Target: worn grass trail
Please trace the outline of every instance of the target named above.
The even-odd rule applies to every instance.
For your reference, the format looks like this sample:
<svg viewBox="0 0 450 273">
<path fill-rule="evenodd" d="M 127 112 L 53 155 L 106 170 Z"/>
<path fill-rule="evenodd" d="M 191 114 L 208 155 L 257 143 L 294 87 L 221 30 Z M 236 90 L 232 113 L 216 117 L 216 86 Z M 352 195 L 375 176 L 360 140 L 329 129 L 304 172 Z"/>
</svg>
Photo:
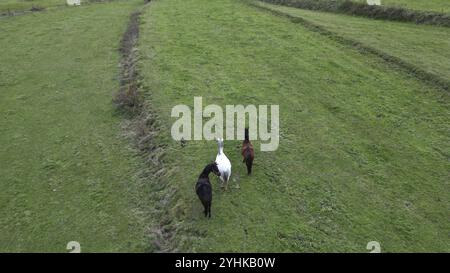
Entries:
<svg viewBox="0 0 450 273">
<path fill-rule="evenodd" d="M 140 68 L 152 107 L 157 111 L 163 127 L 159 141 L 168 145 L 165 161 L 172 171 L 160 179 L 169 181 L 177 190 L 178 197 L 167 212 L 173 217 L 166 229 L 178 230 L 172 241 L 181 249 L 197 251 L 365 251 L 366 243 L 373 240 L 381 242 L 383 251 L 448 251 L 450 242 L 448 236 L 450 225 L 448 220 L 449 200 L 450 111 L 448 94 L 393 68 L 379 59 L 364 55 L 282 18 L 258 10 L 241 1 L 163 0 L 152 2 L 142 17 L 140 48 L 141 62 Z M 211 221 L 204 219 L 200 202 L 192 189 L 202 168 L 216 156 L 216 144 L 212 141 L 189 142 L 184 148 L 170 138 L 170 126 L 176 119 L 170 118 L 171 108 L 179 103 L 193 106 L 193 96 L 202 96 L 204 105 L 217 104 L 223 107 L 228 104 L 278 104 L 280 108 L 281 143 L 277 152 L 259 152 L 259 142 L 254 143 L 257 150 L 253 175 L 247 178 L 239 151 L 240 141 L 225 141 L 225 151 L 233 165 L 231 191 L 222 193 L 215 182 Z"/>
<path fill-rule="evenodd" d="M 119 42 L 128 22 L 130 13 L 143 3 L 137 1 L 118 1 L 105 5 L 93 5 L 72 9 L 54 10 L 33 15 L 5 19 L 0 21 L 0 141 L 0 251 L 67 252 L 66 245 L 71 240 L 80 242 L 82 252 L 105 251 L 145 251 L 149 244 L 145 236 L 143 214 L 133 201 L 145 203 L 136 173 L 141 161 L 135 158 L 134 153 L 120 135 L 120 117 L 116 115 L 111 102 L 112 96 L 118 89 L 118 82 Z"/>
</svg>

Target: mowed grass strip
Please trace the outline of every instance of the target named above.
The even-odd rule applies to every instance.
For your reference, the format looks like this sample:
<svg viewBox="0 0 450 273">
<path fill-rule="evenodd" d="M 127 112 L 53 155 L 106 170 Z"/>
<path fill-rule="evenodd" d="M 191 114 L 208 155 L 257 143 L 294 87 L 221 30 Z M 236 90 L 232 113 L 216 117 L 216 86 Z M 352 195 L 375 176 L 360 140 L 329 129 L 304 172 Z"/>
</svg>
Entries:
<svg viewBox="0 0 450 273">
<path fill-rule="evenodd" d="M 119 1 L 105 5 L 94 5 L 73 9 L 55 10 L 28 16 L 15 17 L 0 21 L 0 131 L 0 252 L 67 252 L 66 245 L 69 241 L 79 241 L 82 252 L 107 251 L 145 251 L 149 244 L 145 237 L 143 215 L 134 202 L 144 203 L 145 198 L 139 195 L 143 191 L 135 174 L 141 164 L 122 137 L 119 124 L 121 117 L 116 115 L 111 100 L 118 87 L 119 42 L 128 22 L 130 13 L 142 4 L 139 0 Z"/>
<path fill-rule="evenodd" d="M 450 246 L 448 213 L 450 206 L 449 200 L 450 112 L 448 94 L 393 69 L 377 58 L 364 55 L 282 18 L 274 16 L 235 0 L 208 1 L 204 0 L 166 0 L 152 2 L 142 18 L 140 47 L 142 76 L 153 108 L 158 111 L 165 135 L 158 140 L 168 145 L 165 161 L 175 170 L 163 178 L 176 187 L 180 198 L 171 211 L 182 231 L 176 234 L 179 249 L 197 251 L 278 251 L 282 252 L 357 251 L 366 252 L 367 243 L 374 240 L 381 243 L 382 251 L 448 251 Z M 170 126 L 176 120 L 170 117 L 172 107 L 178 104 L 193 106 L 194 96 L 203 96 L 203 105 L 217 104 L 223 107 L 228 104 L 278 104 L 280 108 L 281 141 L 277 152 L 259 152 L 259 141 L 254 141 L 256 152 L 253 175 L 248 178 L 240 153 L 241 141 L 225 141 L 225 151 L 232 163 L 232 179 L 229 192 L 220 192 L 216 177 L 213 186 L 212 219 L 204 219 L 201 205 L 194 191 L 194 185 L 203 167 L 215 158 L 217 150 L 215 141 L 190 141 L 185 148 L 170 138 Z"/>
<path fill-rule="evenodd" d="M 385 21 L 324 12 L 312 11 L 281 6 L 258 2 L 255 4 L 265 7 L 296 17 L 302 18 L 314 24 L 345 38 L 362 43 L 364 45 L 398 58 L 422 70 L 435 75 L 444 80 L 450 81 L 450 45 L 450 28 L 425 25 L 418 25 L 407 23 Z"/>
</svg>

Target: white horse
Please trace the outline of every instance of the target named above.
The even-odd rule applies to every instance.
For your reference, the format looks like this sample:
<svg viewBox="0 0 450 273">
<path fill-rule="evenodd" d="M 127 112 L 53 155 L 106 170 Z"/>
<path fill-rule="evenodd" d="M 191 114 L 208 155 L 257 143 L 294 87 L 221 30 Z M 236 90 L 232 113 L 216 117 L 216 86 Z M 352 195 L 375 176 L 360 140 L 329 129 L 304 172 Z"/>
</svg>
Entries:
<svg viewBox="0 0 450 273">
<path fill-rule="evenodd" d="M 220 173 L 219 177 L 222 182 L 222 186 L 224 186 L 226 191 L 228 187 L 228 182 L 230 178 L 231 174 L 231 164 L 229 160 L 223 151 L 223 146 L 224 144 L 223 139 L 217 138 L 218 148 L 218 154 L 217 154 L 215 162 L 216 162 Z"/>
</svg>

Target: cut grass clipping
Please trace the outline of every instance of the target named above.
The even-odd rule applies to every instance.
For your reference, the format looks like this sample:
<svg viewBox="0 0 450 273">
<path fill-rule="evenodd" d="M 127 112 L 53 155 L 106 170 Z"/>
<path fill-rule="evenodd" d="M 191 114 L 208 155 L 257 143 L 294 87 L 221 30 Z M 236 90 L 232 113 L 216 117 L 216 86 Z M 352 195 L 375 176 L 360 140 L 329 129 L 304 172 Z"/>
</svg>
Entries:
<svg viewBox="0 0 450 273">
<path fill-rule="evenodd" d="M 150 229 L 151 240 L 149 242 L 150 251 L 163 252 L 177 251 L 176 244 L 173 240 L 178 230 L 177 217 L 172 212 L 170 208 L 175 207 L 178 201 L 177 191 L 173 184 L 163 177 L 172 171 L 165 166 L 163 159 L 165 152 L 166 145 L 156 141 L 160 132 L 160 124 L 157 114 L 153 112 L 149 102 L 144 100 L 143 93 L 149 93 L 143 85 L 139 74 L 138 63 L 139 57 L 137 46 L 140 31 L 139 20 L 141 10 L 130 15 L 130 21 L 121 41 L 120 52 L 122 57 L 121 62 L 120 88 L 114 99 L 114 102 L 118 110 L 123 114 L 126 119 L 124 128 L 125 134 L 136 146 L 141 152 L 142 159 L 144 159 L 146 167 L 142 171 L 141 176 L 147 185 L 148 192 L 146 192 L 153 202 L 152 207 L 147 209 L 151 212 L 153 225 Z"/>
</svg>

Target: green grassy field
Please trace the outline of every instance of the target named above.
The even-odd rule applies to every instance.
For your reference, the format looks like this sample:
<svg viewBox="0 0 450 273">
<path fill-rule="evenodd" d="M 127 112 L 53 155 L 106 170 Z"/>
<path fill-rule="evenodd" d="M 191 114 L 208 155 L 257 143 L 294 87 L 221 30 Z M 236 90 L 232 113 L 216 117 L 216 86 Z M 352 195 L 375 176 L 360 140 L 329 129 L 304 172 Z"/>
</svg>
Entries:
<svg viewBox="0 0 450 273">
<path fill-rule="evenodd" d="M 132 12 L 142 8 L 143 0 L 118 0 L 102 5 L 88 5 L 77 8 L 50 9 L 46 12 L 0 19 L 0 232 L 0 252 L 65 252 L 68 241 L 80 241 L 82 252 L 186 251 L 191 252 L 370 252 L 365 248 L 369 241 L 380 241 L 382 252 L 449 252 L 450 166 L 450 96 L 448 92 L 405 73 L 374 56 L 362 53 L 283 18 L 258 9 L 241 0 L 154 0 L 142 10 L 138 48 L 138 78 L 151 118 L 159 128 L 159 133 L 150 132 L 151 140 L 159 149 L 139 153 L 125 135 L 133 136 L 132 123 L 115 109 L 112 100 L 119 87 L 119 44 Z M 184 147 L 170 137 L 172 107 L 179 104 L 193 105 L 194 96 L 203 96 L 203 105 L 256 104 L 277 104 L 280 108 L 280 146 L 276 152 L 260 152 L 260 142 L 255 140 L 256 157 L 252 175 L 248 177 L 240 153 L 240 141 L 225 141 L 225 151 L 233 165 L 229 192 L 220 191 L 217 179 L 211 175 L 213 190 L 212 219 L 205 219 L 193 186 L 204 166 L 215 159 L 217 149 L 215 141 L 189 141 Z M 446 28 L 388 22 L 288 9 L 276 8 L 302 17 L 343 36 L 366 43 L 449 80 L 448 62 L 450 43 Z M 163 160 L 163 168 L 155 169 L 149 162 Z"/>
<path fill-rule="evenodd" d="M 381 0 L 381 4 L 385 6 L 389 6 L 402 7 L 415 10 L 430 11 L 448 13 L 450 13 L 450 1 L 446 0 Z M 367 3 L 367 0 L 355 0 L 360 2 Z"/>
<path fill-rule="evenodd" d="M 199 0 L 185 1 L 154 1 L 144 15 L 140 44 L 142 75 L 150 91 L 151 103 L 158 112 L 166 133 L 160 140 L 169 146 L 165 161 L 176 170 L 165 178 L 177 188 L 179 197 L 174 214 L 184 228 L 175 240 L 182 249 L 197 251 L 278 251 L 284 252 L 323 251 L 364 251 L 368 241 L 380 241 L 384 251 L 448 251 L 449 169 L 449 100 L 448 95 L 392 68 L 376 58 L 368 57 L 281 18 L 262 12 L 238 0 L 214 1 Z M 171 108 L 177 104 L 193 105 L 193 96 L 203 96 L 203 104 L 280 104 L 281 143 L 277 152 L 257 152 L 253 176 L 247 177 L 239 152 L 239 141 L 225 141 L 225 151 L 233 163 L 233 180 L 230 192 L 221 192 L 215 181 L 212 220 L 204 220 L 201 205 L 192 189 L 204 165 L 215 158 L 216 144 L 211 141 L 191 142 L 184 148 L 170 139 Z"/>
<path fill-rule="evenodd" d="M 38 7 L 45 7 L 64 6 L 66 2 L 65 0 L 1 0 L 0 3 L 0 12 L 5 11 L 9 11 L 7 10 L 13 11 L 30 10 L 33 6 Z"/>
<path fill-rule="evenodd" d="M 138 0 L 113 3 L 106 5 L 93 5 L 76 9 L 62 9 L 0 20 L 0 60 L 0 150 L 0 252 L 20 251 L 35 252 L 67 252 L 66 245 L 69 241 L 80 241 L 82 252 L 107 251 L 145 251 L 149 244 L 144 230 L 148 222 L 143 221 L 144 215 L 134 201 L 145 202 L 136 174 L 141 164 L 121 134 L 119 123 L 122 119 L 115 114 L 111 99 L 118 86 L 118 47 L 121 36 L 126 27 L 130 13 L 143 3 Z"/>
<path fill-rule="evenodd" d="M 33 7 L 48 8 L 63 7 L 67 6 L 66 4 L 66 0 L 0 0 L 0 12 L 15 11 L 20 11 L 29 10 Z M 83 5 L 91 3 L 101 3 L 102 0 L 97 0 L 99 1 L 93 0 L 81 0 L 81 4 Z M 118 0 L 121 1 L 134 1 L 132 0 Z M 104 1 L 113 1 L 111 0 L 103 0 Z"/>
<path fill-rule="evenodd" d="M 449 28 L 388 21 L 374 20 L 368 18 L 299 9 L 258 2 L 259 5 L 289 14 L 289 15 L 298 16 L 339 35 L 362 43 L 365 45 L 399 58 L 441 78 L 449 80 L 450 70 L 450 32 Z"/>
</svg>

